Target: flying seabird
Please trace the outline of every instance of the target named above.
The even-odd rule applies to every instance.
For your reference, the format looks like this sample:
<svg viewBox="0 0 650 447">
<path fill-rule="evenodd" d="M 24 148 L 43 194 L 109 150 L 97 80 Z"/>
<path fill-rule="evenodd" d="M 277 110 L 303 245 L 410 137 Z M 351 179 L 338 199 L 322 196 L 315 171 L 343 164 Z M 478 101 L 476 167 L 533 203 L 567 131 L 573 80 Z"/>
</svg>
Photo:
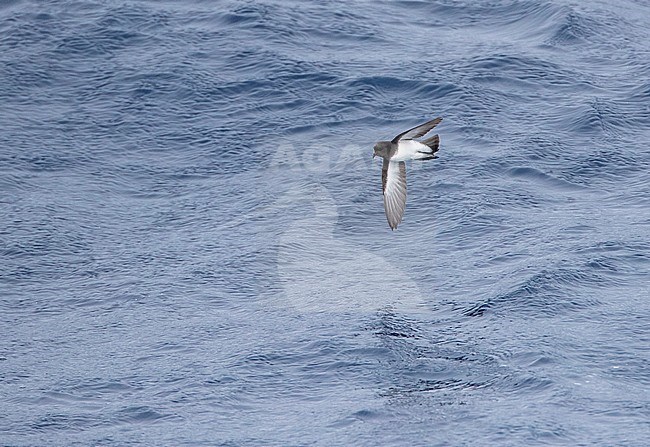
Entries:
<svg viewBox="0 0 650 447">
<path fill-rule="evenodd" d="M 380 141 L 375 144 L 373 158 L 380 155 L 383 159 L 382 180 L 383 198 L 386 216 L 391 230 L 395 230 L 402 219 L 405 208 L 407 191 L 406 180 L 406 160 L 426 160 L 437 158 L 434 154 L 438 151 L 440 139 L 438 134 L 422 141 L 417 141 L 413 139 L 423 137 L 443 120 L 439 117 L 401 133 L 390 141 Z"/>
</svg>

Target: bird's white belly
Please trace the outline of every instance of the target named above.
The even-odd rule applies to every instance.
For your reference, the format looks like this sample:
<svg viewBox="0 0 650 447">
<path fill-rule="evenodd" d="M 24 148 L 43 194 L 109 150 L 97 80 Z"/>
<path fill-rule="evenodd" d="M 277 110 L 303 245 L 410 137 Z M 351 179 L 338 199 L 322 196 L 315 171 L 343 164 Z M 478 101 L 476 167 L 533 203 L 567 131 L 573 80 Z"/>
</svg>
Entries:
<svg viewBox="0 0 650 447">
<path fill-rule="evenodd" d="M 411 160 L 417 157 L 417 153 L 422 152 L 430 153 L 431 149 L 427 146 L 417 141 L 413 140 L 399 140 L 398 147 L 397 151 L 391 159 L 391 161 L 402 161 Z"/>
</svg>

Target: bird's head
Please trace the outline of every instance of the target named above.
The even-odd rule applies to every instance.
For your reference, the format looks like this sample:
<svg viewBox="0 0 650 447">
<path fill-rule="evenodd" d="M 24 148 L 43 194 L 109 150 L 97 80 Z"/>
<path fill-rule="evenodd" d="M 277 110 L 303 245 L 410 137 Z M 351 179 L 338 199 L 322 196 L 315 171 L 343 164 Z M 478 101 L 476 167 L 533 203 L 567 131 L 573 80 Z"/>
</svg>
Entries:
<svg viewBox="0 0 650 447">
<path fill-rule="evenodd" d="M 380 141 L 375 144 L 374 149 L 373 157 L 378 156 L 386 158 L 389 156 L 389 151 L 391 147 L 391 142 L 385 141 Z"/>
</svg>

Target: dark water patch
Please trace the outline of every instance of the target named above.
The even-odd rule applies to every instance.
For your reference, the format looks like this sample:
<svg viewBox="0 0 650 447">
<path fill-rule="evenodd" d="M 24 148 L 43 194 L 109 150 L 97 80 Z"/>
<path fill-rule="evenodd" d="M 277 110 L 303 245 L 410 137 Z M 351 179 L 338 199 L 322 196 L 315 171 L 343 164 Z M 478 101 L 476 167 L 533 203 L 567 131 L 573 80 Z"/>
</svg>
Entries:
<svg viewBox="0 0 650 447">
<path fill-rule="evenodd" d="M 547 38 L 545 43 L 555 47 L 578 46 L 589 52 L 601 51 L 605 48 L 611 48 L 617 51 L 624 50 L 631 48 L 631 39 L 618 30 L 627 29 L 632 33 L 636 32 L 637 27 L 634 23 L 623 16 L 601 8 L 586 8 L 575 5 L 571 8 L 557 20 L 552 35 Z"/>
<path fill-rule="evenodd" d="M 509 169 L 508 174 L 515 178 L 526 179 L 524 180 L 535 182 L 542 185 L 560 190 L 583 190 L 582 186 L 565 181 L 552 175 L 550 175 L 532 167 L 517 167 Z"/>
<path fill-rule="evenodd" d="M 571 87 L 573 91 L 578 87 L 583 86 L 588 89 L 590 84 L 585 80 L 576 79 L 576 73 L 569 71 L 559 64 L 530 55 L 506 54 L 495 54 L 477 56 L 467 61 L 467 72 L 473 73 L 473 80 L 480 81 L 499 79 L 504 87 L 511 81 L 510 88 L 519 85 L 521 90 L 528 95 L 535 94 L 540 87 L 547 89 L 556 89 L 560 87 Z"/>
<path fill-rule="evenodd" d="M 456 125 L 460 126 L 462 131 L 461 136 L 476 147 L 489 149 L 503 140 L 503 122 L 494 118 L 501 115 L 504 122 L 510 114 L 516 115 L 516 103 L 521 99 L 509 92 L 496 88 L 487 88 L 477 83 L 463 84 L 462 93 L 456 98 L 449 98 L 458 104 L 458 116 L 453 118 Z"/>
<path fill-rule="evenodd" d="M 365 77 L 354 79 L 347 83 L 347 87 L 357 90 L 369 89 L 378 94 L 385 94 L 391 92 L 406 94 L 410 92 L 414 92 L 417 88 L 421 88 L 424 84 L 420 81 L 382 76 L 375 76 L 371 77 Z"/>
<path fill-rule="evenodd" d="M 635 86 L 628 86 L 625 91 L 620 93 L 609 102 L 609 107 L 613 116 L 609 118 L 618 135 L 624 136 L 626 140 L 632 136 L 640 133 L 642 139 L 650 123 L 650 86 L 646 84 Z"/>
<path fill-rule="evenodd" d="M 130 101 L 125 105 L 131 109 L 138 109 L 148 102 L 153 105 L 156 98 L 160 98 L 172 101 L 183 101 L 193 94 L 188 81 L 181 73 L 175 72 L 165 72 L 159 69 L 153 72 L 139 71 L 130 76 L 126 77 L 120 81 L 130 85 L 131 87 L 128 92 L 124 92 L 130 97 Z"/>
<path fill-rule="evenodd" d="M 573 154 L 567 153 L 567 143 L 556 134 L 541 130 L 533 134 L 525 136 L 513 144 L 513 150 L 518 156 L 511 158 L 512 162 L 529 163 L 544 167 L 549 170 L 564 166 L 567 158 L 572 158 Z"/>
<path fill-rule="evenodd" d="M 224 55 L 224 69 L 233 74 L 231 81 L 244 80 L 244 76 L 248 75 L 257 80 L 261 81 L 265 80 L 267 75 L 271 75 L 281 70 L 285 70 L 295 64 L 302 64 L 286 56 L 279 55 L 277 51 L 269 49 L 252 50 L 247 48 L 236 48 Z M 223 75 L 223 73 L 215 73 L 218 81 Z M 301 62 L 305 67 L 310 65 L 305 62 Z M 238 68 L 235 71 L 234 67 Z"/>
<path fill-rule="evenodd" d="M 596 22 L 573 10 L 564 15 L 552 37 L 547 39 L 548 44 L 558 46 L 584 43 L 593 37 L 594 31 L 599 28 L 603 29 L 607 29 L 607 27 L 596 26 Z"/>
<path fill-rule="evenodd" d="M 479 247 L 485 245 L 485 238 L 489 235 L 495 235 L 512 228 L 504 218 L 495 219 L 496 215 L 487 211 L 483 203 L 477 205 L 477 209 L 448 217 L 454 225 L 444 228 L 439 228 L 437 236 L 441 243 L 448 243 L 457 249 L 466 249 Z M 453 234 L 462 234 L 461 238 L 454 237 Z M 424 224 L 421 220 L 416 218 L 415 221 Z M 432 222 L 431 217 L 427 221 Z"/>
<path fill-rule="evenodd" d="M 135 406 L 133 407 L 128 407 L 121 410 L 114 416 L 114 420 L 118 423 L 124 424 L 140 424 L 155 423 L 164 420 L 180 420 L 181 418 L 175 415 L 170 415 L 162 414 L 152 408 L 145 406 Z"/>
<path fill-rule="evenodd" d="M 462 88 L 458 85 L 447 82 L 440 82 L 436 83 L 428 82 L 422 82 L 422 86 L 416 89 L 415 94 L 419 95 L 423 95 L 427 98 L 432 100 L 436 99 L 440 100 L 444 98 L 448 98 L 452 99 L 461 94 Z"/>
<path fill-rule="evenodd" d="M 650 167 L 650 160 L 637 153 L 628 150 L 623 146 L 616 146 L 615 140 L 604 141 L 597 147 L 593 148 L 589 154 L 579 156 L 567 161 L 566 166 L 562 169 L 557 169 L 557 175 L 561 178 L 573 183 L 587 185 L 596 185 L 610 189 L 632 174 L 646 172 Z"/>
<path fill-rule="evenodd" d="M 382 411 L 374 410 L 361 410 L 355 412 L 348 416 L 342 419 L 336 421 L 330 425 L 333 428 L 341 428 L 359 422 L 372 422 L 386 420 L 388 419 L 386 414 Z"/>
<path fill-rule="evenodd" d="M 587 290 L 612 283 L 611 281 L 591 269 L 559 268 L 552 270 L 545 270 L 534 274 L 511 291 L 501 294 L 463 310 L 463 314 L 472 317 L 483 316 L 489 311 L 501 315 L 505 312 L 509 314 L 514 313 L 531 317 L 548 318 L 568 312 L 585 310 L 600 303 Z"/>
<path fill-rule="evenodd" d="M 134 33 L 104 32 L 103 35 L 79 35 L 63 37 L 58 43 L 54 54 L 70 56 L 74 54 L 96 56 L 109 54 L 113 51 L 123 48 L 129 44 L 129 40 L 134 40 L 138 35 Z"/>
<path fill-rule="evenodd" d="M 235 25 L 265 22 L 266 19 L 273 10 L 274 6 L 261 4 L 248 4 L 244 5 L 240 5 L 236 6 L 230 11 L 222 15 L 222 20 L 225 25 Z"/>
<path fill-rule="evenodd" d="M 0 9 L 4 10 L 9 9 L 15 6 L 16 5 L 22 3 L 18 0 L 8 0 L 0 4 Z"/>
<path fill-rule="evenodd" d="M 650 246 L 645 243 L 633 243 L 618 241 L 608 241 L 586 248 L 580 249 L 578 253 L 587 255 L 586 266 L 596 270 L 601 270 L 608 274 L 613 275 L 623 281 L 629 278 L 637 276 L 641 277 L 648 272 L 650 260 Z"/>
<path fill-rule="evenodd" d="M 44 20 L 42 22 L 36 18 L 34 14 L 28 14 L 24 15 L 15 15 L 4 20 L 3 25 L 0 29 L 0 41 L 11 54 L 15 51 L 46 42 L 53 35 L 53 31 L 48 22 Z"/>
<path fill-rule="evenodd" d="M 41 418 L 29 424 L 30 431 L 44 433 L 55 433 L 59 431 L 74 432 L 90 429 L 94 427 L 98 427 L 107 424 L 99 418 L 95 416 L 89 416 L 86 414 L 62 414 L 52 413 L 49 415 Z"/>
<path fill-rule="evenodd" d="M 372 322 L 367 328 L 372 331 L 381 338 L 387 337 L 389 339 L 417 339 L 422 337 L 417 321 L 397 314 L 389 309 L 385 309 L 377 314 L 378 319 Z"/>
<path fill-rule="evenodd" d="M 3 80 L 0 92 L 1 96 L 7 99 L 11 98 L 13 102 L 23 102 L 28 98 L 22 97 L 17 97 L 16 93 L 25 91 L 25 89 L 40 88 L 44 88 L 53 85 L 54 79 L 54 75 L 52 72 L 51 67 L 35 66 L 28 61 L 6 61 L 0 69 L 0 76 Z M 53 61 L 52 65 L 56 65 Z"/>
<path fill-rule="evenodd" d="M 614 103 L 600 98 L 593 98 L 586 104 L 574 106 L 565 117 L 556 119 L 557 125 L 563 127 L 569 132 L 581 135 L 592 133 L 607 135 L 623 135 L 627 133 L 627 129 L 634 126 L 636 121 L 644 117 L 631 115 L 631 116 Z M 566 119 L 568 115 L 571 119 Z"/>
<path fill-rule="evenodd" d="M 30 151 L 26 154 L 14 155 L 9 154 L 6 156 L 0 155 L 0 162 L 5 163 L 5 165 L 18 172 L 45 173 L 55 173 L 63 171 L 72 171 L 77 170 L 86 166 L 92 161 L 92 158 L 69 151 L 62 150 L 56 151 L 45 151 L 41 146 L 41 152 Z"/>
<path fill-rule="evenodd" d="M 130 14 L 117 10 L 105 10 L 106 15 L 104 19 L 96 18 L 78 28 L 74 21 L 75 15 L 88 14 L 90 10 L 95 14 L 99 13 L 97 5 L 90 4 L 72 14 L 67 13 L 53 8 L 49 13 L 43 13 L 34 18 L 31 14 L 14 16 L 13 20 L 17 25 L 12 29 L 7 30 L 8 37 L 5 42 L 12 47 L 28 45 L 41 44 L 40 52 L 47 51 L 46 55 L 54 61 L 57 55 L 64 55 L 68 57 L 83 56 L 84 58 L 101 55 L 106 55 L 129 46 L 142 43 L 144 36 L 141 32 L 145 27 L 137 21 L 123 20 Z M 140 19 L 149 20 L 148 14 L 142 13 Z"/>
<path fill-rule="evenodd" d="M 635 103 L 641 106 L 641 110 L 646 113 L 650 110 L 650 106 L 647 101 L 650 97 L 650 83 L 646 82 L 639 85 L 635 85 L 631 90 L 628 98 L 624 99 L 630 102 Z"/>
<path fill-rule="evenodd" d="M 368 23 L 366 17 L 342 9 L 334 13 L 335 20 L 327 26 L 323 27 L 319 26 L 309 26 L 309 22 L 304 24 L 306 28 L 305 33 L 316 42 L 320 44 L 323 38 L 333 43 L 350 44 L 354 42 L 370 43 L 383 41 L 381 34 L 372 24 Z M 313 18 L 314 23 L 318 20 L 319 15 L 325 13 L 325 11 L 315 11 Z"/>
<path fill-rule="evenodd" d="M 343 42 L 357 42 L 367 40 L 376 40 L 377 32 L 367 23 L 367 18 L 345 9 L 340 9 L 333 12 L 316 4 L 306 4 L 296 5 L 295 9 L 288 11 L 275 5 L 245 5 L 235 6 L 231 11 L 221 14 L 218 20 L 227 26 L 246 32 L 264 35 L 272 41 L 284 46 L 288 40 L 298 42 L 304 46 L 308 47 L 312 46 L 321 47 L 330 43 Z M 334 19 L 325 24 L 321 20 L 324 13 Z"/>
<path fill-rule="evenodd" d="M 434 16 L 439 17 L 446 22 L 458 27 L 465 26 L 480 28 L 498 29 L 505 28 L 531 28 L 535 26 L 539 27 L 550 20 L 554 19 L 563 8 L 548 2 L 535 2 L 531 1 L 517 2 L 506 1 L 495 4 L 482 3 L 464 4 L 458 4 L 447 2 L 432 4 L 424 2 L 403 2 L 407 4 L 419 5 L 429 10 Z"/>
<path fill-rule="evenodd" d="M 468 362 L 462 359 L 454 359 L 436 358 L 435 354 L 420 355 L 418 362 L 408 361 L 404 365 L 401 372 L 389 370 L 383 374 L 392 376 L 393 385 L 382 391 L 380 395 L 388 400 L 392 406 L 399 407 L 441 405 L 461 405 L 472 399 L 473 394 L 479 395 L 489 391 L 497 385 L 497 370 L 493 369 L 494 365 Z"/>
<path fill-rule="evenodd" d="M 458 392 L 469 392 L 489 386 L 489 382 L 476 382 L 463 380 L 456 378 L 449 378 L 445 380 L 420 380 L 406 387 L 397 387 L 386 391 L 384 395 L 392 400 L 398 400 L 401 405 L 410 403 L 404 400 L 416 399 L 420 399 L 424 396 L 443 392 L 447 393 L 455 391 Z"/>
</svg>

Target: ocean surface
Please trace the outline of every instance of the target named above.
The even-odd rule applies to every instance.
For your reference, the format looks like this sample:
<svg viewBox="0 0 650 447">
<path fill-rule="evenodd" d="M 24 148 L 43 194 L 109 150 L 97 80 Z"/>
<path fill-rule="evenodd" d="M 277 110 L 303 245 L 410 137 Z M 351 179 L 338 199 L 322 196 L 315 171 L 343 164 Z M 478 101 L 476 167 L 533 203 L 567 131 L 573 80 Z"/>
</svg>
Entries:
<svg viewBox="0 0 650 447">
<path fill-rule="evenodd" d="M 0 1 L 0 446 L 649 446 L 650 440 L 650 5 L 646 0 L 442 1 L 96 1 Z M 397 231 L 390 231 L 383 211 L 380 161 L 371 159 L 373 143 L 441 115 L 439 159 L 407 164 L 409 192 L 405 217 Z"/>
</svg>

